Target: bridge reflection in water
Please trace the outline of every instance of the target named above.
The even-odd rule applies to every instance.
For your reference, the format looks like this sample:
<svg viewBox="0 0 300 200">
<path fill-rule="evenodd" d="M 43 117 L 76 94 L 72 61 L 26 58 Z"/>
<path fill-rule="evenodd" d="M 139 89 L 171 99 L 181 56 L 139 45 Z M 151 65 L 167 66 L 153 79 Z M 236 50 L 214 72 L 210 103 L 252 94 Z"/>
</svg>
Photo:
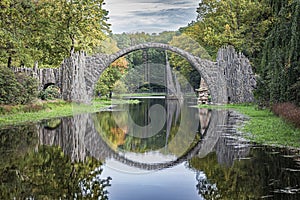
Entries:
<svg viewBox="0 0 300 200">
<path fill-rule="evenodd" d="M 182 104 L 179 100 L 164 100 L 163 105 L 166 109 L 166 122 L 162 131 L 155 136 L 142 139 L 135 144 L 146 144 L 147 140 L 151 140 L 150 147 L 142 149 L 135 149 L 131 146 L 126 148 L 124 143 L 129 141 L 124 141 L 126 137 L 132 140 L 138 140 L 137 138 L 129 136 L 130 127 L 122 128 L 123 131 L 116 133 L 107 133 L 107 130 L 115 130 L 117 124 L 112 125 L 115 127 L 100 128 L 105 125 L 101 122 L 106 121 L 106 124 L 113 124 L 106 118 L 101 120 L 101 117 L 107 116 L 111 117 L 113 112 L 120 112 L 116 115 L 121 116 L 131 115 L 130 111 L 105 111 L 98 114 L 81 114 L 73 117 L 61 119 L 59 125 L 55 128 L 48 128 L 40 124 L 38 127 L 39 141 L 40 145 L 60 146 L 65 154 L 69 155 L 73 161 L 84 161 L 87 156 L 91 156 L 99 160 L 103 161 L 111 159 L 131 167 L 143 170 L 158 170 L 171 167 L 177 165 L 194 157 L 203 158 L 212 152 L 216 152 L 219 162 L 227 165 L 231 165 L 235 159 L 243 158 L 247 155 L 250 149 L 249 144 L 241 145 L 241 141 L 237 143 L 238 137 L 227 136 L 225 134 L 236 135 L 237 131 L 235 127 L 238 121 L 242 120 L 240 116 L 231 111 L 225 110 L 213 110 L 193 108 Z M 152 162 L 147 162 L 147 155 L 152 155 L 148 153 L 159 154 L 162 159 Z M 115 144 L 111 143 L 108 134 L 119 134 L 119 140 Z M 163 138 L 164 142 L 156 145 L 153 148 L 153 143 L 157 143 L 155 137 Z M 133 106 L 134 110 L 140 108 L 137 106 Z M 189 124 L 192 120 L 198 122 Z M 134 160 L 129 158 L 135 157 Z M 102 134 L 99 130 L 103 131 Z"/>
<path fill-rule="evenodd" d="M 38 125 L 39 139 L 40 145 L 60 146 L 63 152 L 71 157 L 72 161 L 84 161 L 87 156 L 91 156 L 103 162 L 103 177 L 112 177 L 112 185 L 109 189 L 110 199 L 170 199 L 204 199 L 203 195 L 213 193 L 217 189 L 209 180 L 204 172 L 193 166 L 193 159 L 201 159 L 209 156 L 211 152 L 216 152 L 219 164 L 232 165 L 234 160 L 247 156 L 250 149 L 249 145 L 240 145 L 238 138 L 233 136 L 237 134 L 235 126 L 242 118 L 233 111 L 201 109 L 192 106 L 187 101 L 160 99 L 142 99 L 143 103 L 136 105 L 126 105 L 113 107 L 113 110 L 92 114 L 83 114 L 68 118 L 62 118 L 55 129 L 50 129 L 42 125 Z M 160 118 L 165 117 L 164 125 L 162 129 L 154 135 L 150 126 L 154 118 Z M 157 103 L 166 111 L 163 116 L 161 111 L 151 113 L 150 108 Z M 130 121 L 134 121 L 137 125 L 130 125 Z M 149 125 L 150 128 L 140 129 L 144 127 Z M 230 133 L 230 137 L 225 135 Z"/>
</svg>

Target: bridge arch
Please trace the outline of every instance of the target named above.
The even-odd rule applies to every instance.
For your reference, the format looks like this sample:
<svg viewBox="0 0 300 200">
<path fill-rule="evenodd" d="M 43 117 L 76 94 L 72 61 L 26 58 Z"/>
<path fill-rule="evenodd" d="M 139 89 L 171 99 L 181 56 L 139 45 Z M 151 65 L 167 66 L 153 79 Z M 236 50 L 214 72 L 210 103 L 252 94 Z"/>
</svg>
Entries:
<svg viewBox="0 0 300 200">
<path fill-rule="evenodd" d="M 253 102 L 254 100 L 253 91 L 256 85 L 255 76 L 252 70 L 249 60 L 242 54 L 236 52 L 232 46 L 221 48 L 218 53 L 216 62 L 215 62 L 197 57 L 179 48 L 171 46 L 167 44 L 155 43 L 144 43 L 123 49 L 111 55 L 101 54 L 96 54 L 88 57 L 84 52 L 76 52 L 69 58 L 64 60 L 64 61 L 59 69 L 59 77 L 58 82 L 61 87 L 62 97 L 65 100 L 86 103 L 90 104 L 94 94 L 95 83 L 96 84 L 104 70 L 113 62 L 119 58 L 134 51 L 151 48 L 156 48 L 170 51 L 176 53 L 184 58 L 197 70 L 208 85 L 212 99 L 212 103 L 217 104 L 227 104 L 229 99 L 230 99 L 232 103 L 238 103 Z"/>
<path fill-rule="evenodd" d="M 152 48 L 157 48 L 170 51 L 176 53 L 184 58 L 198 71 L 209 87 L 212 98 L 212 103 L 219 104 L 226 104 L 229 100 L 233 103 L 238 103 L 253 102 L 254 98 L 253 91 L 256 87 L 256 79 L 249 60 L 242 53 L 237 53 L 233 47 L 229 46 L 219 49 L 216 62 L 199 58 L 179 48 L 171 46 L 167 44 L 155 43 L 145 43 L 123 49 L 112 55 L 100 54 L 96 54 L 88 57 L 85 52 L 76 52 L 62 62 L 60 68 L 45 68 L 41 69 L 35 68 L 13 68 L 14 73 L 20 71 L 34 77 L 39 81 L 41 90 L 48 83 L 54 83 L 61 89 L 61 98 L 68 101 L 80 102 L 90 104 L 93 97 L 95 85 L 103 71 L 114 61 L 123 56 L 137 50 Z"/>
<path fill-rule="evenodd" d="M 123 56 L 135 51 L 145 49 L 153 48 L 171 51 L 183 57 L 199 72 L 200 76 L 204 79 L 208 86 L 210 90 L 212 98 L 212 103 L 218 103 L 222 104 L 227 103 L 228 98 L 227 95 L 227 91 L 225 77 L 218 73 L 218 69 L 217 62 L 213 62 L 209 60 L 200 58 L 195 56 L 188 52 L 179 48 L 167 44 L 159 43 L 143 43 L 123 49 L 115 53 L 116 54 L 109 55 L 102 69 L 101 73 L 99 73 L 98 80 L 103 72 L 112 63 Z"/>
</svg>

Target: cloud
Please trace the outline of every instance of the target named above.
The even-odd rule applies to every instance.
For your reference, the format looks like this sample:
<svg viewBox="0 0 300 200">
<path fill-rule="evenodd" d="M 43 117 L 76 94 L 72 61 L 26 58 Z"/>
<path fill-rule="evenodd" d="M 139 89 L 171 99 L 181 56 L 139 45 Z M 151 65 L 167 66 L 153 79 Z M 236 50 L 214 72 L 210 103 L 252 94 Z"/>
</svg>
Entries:
<svg viewBox="0 0 300 200">
<path fill-rule="evenodd" d="M 179 1 L 169 0 L 107 0 L 105 7 L 109 12 L 109 21 L 112 25 L 112 30 L 114 33 L 131 32 L 140 32 L 142 31 L 151 33 L 156 32 L 160 32 L 168 30 L 178 30 L 179 27 L 185 26 L 191 21 L 196 19 L 196 9 L 198 5 L 198 2 L 194 0 L 183 0 Z"/>
</svg>

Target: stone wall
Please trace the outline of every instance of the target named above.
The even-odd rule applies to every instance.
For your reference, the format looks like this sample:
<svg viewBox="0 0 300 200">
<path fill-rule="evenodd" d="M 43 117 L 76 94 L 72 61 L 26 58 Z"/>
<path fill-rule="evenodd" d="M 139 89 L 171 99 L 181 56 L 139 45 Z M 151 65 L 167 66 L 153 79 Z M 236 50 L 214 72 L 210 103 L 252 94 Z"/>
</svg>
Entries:
<svg viewBox="0 0 300 200">
<path fill-rule="evenodd" d="M 34 77 L 38 80 L 40 90 L 41 89 L 43 89 L 45 85 L 52 83 L 58 85 L 60 82 L 61 78 L 60 74 L 60 70 L 57 68 L 24 68 L 26 67 L 19 68 L 13 67 L 12 70 L 16 73 L 20 72 Z"/>
<path fill-rule="evenodd" d="M 92 96 L 92 95 L 88 93 L 86 81 L 86 79 L 89 79 L 88 72 L 90 71 L 86 64 L 86 56 L 84 52 L 78 52 L 73 54 L 70 58 L 64 60 L 59 70 L 60 70 L 60 77 L 62 78 L 59 84 L 62 93 L 62 97 L 64 100 L 89 104 L 91 102 Z"/>
<path fill-rule="evenodd" d="M 228 103 L 237 103 L 252 102 L 254 101 L 253 90 L 255 89 L 256 85 L 255 75 L 254 74 L 249 60 L 242 54 L 236 52 L 232 46 L 229 46 L 222 48 L 218 51 L 217 60 L 218 67 L 221 75 L 225 76 L 226 84 L 227 89 Z"/>
</svg>

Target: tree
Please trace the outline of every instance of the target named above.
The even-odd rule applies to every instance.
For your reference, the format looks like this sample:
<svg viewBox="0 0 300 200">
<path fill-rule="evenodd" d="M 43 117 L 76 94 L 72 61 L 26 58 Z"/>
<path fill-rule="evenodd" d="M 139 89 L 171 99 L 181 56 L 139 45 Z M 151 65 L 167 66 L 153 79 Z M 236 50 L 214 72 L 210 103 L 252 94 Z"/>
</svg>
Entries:
<svg viewBox="0 0 300 200">
<path fill-rule="evenodd" d="M 10 69 L 4 67 L 0 67 L 0 100 L 1 104 L 8 104 L 13 103 L 17 101 L 17 94 L 19 94 L 19 88 L 21 87 L 19 83 L 17 82 L 16 78 L 13 73 Z"/>
<path fill-rule="evenodd" d="M 0 158 L 0 199 L 87 199 L 108 199 L 107 192 L 107 188 L 110 184 L 111 178 L 100 178 L 102 171 L 101 162 L 91 157 L 86 157 L 84 161 L 72 161 L 69 155 L 66 155 L 60 147 L 54 146 L 39 145 L 39 139 L 35 125 L 28 125 L 16 126 L 0 130 L 0 152 L 2 156 Z"/>
<path fill-rule="evenodd" d="M 103 4 L 103 0 L 73 0 L 69 1 L 65 0 L 60 1 L 44 0 L 37 1 L 27 0 L 5 0 L 0 2 L 0 15 L 1 19 L 0 26 L 0 52 L 1 58 L 0 62 L 5 63 L 9 66 L 14 65 L 22 65 L 33 66 L 33 63 L 38 61 L 42 64 L 58 66 L 62 60 L 73 52 L 79 50 L 83 50 L 87 52 L 93 52 L 95 46 L 99 46 L 109 31 L 109 24 L 106 23 L 108 12 L 102 8 Z"/>
<path fill-rule="evenodd" d="M 37 54 L 39 53 L 30 47 L 30 40 L 34 32 L 32 28 L 35 24 L 34 9 L 35 11 L 34 4 L 30 1 L 5 0 L 0 2 L 0 15 L 1 19 L 0 24 L 0 48 L 1 62 L 6 63 L 9 68 L 12 64 L 23 65 L 30 63 L 31 59 L 30 56 L 35 53 Z"/>
<path fill-rule="evenodd" d="M 258 1 L 254 0 L 236 0 L 230 1 L 220 0 L 222 1 L 214 0 L 202 0 L 199 4 L 197 11 L 198 13 L 198 17 L 197 21 L 192 23 L 187 27 L 180 30 L 189 35 L 208 51 L 211 56 L 215 58 L 218 49 L 224 45 L 233 45 L 236 49 L 241 51 L 257 66 L 259 54 L 262 48 L 264 40 L 264 37 L 268 30 L 271 22 L 269 6 L 265 4 L 265 0 Z"/>
<path fill-rule="evenodd" d="M 25 104 L 29 103 L 34 100 L 37 96 L 37 89 L 38 87 L 37 80 L 32 77 L 26 75 L 22 73 L 18 73 L 16 74 L 10 69 L 6 67 L 0 67 L 0 104 Z"/>
<path fill-rule="evenodd" d="M 95 89 L 95 95 L 101 96 L 104 95 L 109 95 L 110 99 L 111 98 L 111 94 L 113 90 L 114 86 L 114 83 L 121 78 L 122 74 L 119 70 L 118 67 L 113 67 L 111 66 L 105 70 L 101 75 L 98 82 L 97 83 Z"/>
<path fill-rule="evenodd" d="M 169 59 L 170 61 L 170 65 L 175 69 L 179 71 L 189 82 L 193 87 L 194 89 L 198 89 L 199 88 L 200 80 L 200 75 L 198 71 L 192 66 L 190 64 L 186 59 L 179 55 L 174 53 L 170 53 Z M 186 51 L 190 53 L 195 56 L 205 59 L 211 59 L 209 55 L 203 47 L 202 47 L 189 36 L 185 34 L 183 34 L 179 36 L 174 36 L 172 40 L 170 41 L 170 45 L 177 47 Z"/>
<path fill-rule="evenodd" d="M 299 90 L 300 86 L 299 82 L 300 78 L 300 28 L 299 24 L 300 18 L 300 2 L 296 0 L 289 1 L 289 0 L 283 1 L 270 1 L 270 7 L 272 7 L 275 20 L 274 24 L 267 38 L 263 51 L 263 56 L 261 64 L 259 87 L 258 94 L 264 99 L 276 103 L 276 102 L 293 101 L 299 104 L 300 97 Z"/>
<path fill-rule="evenodd" d="M 165 31 L 163 32 L 162 32 L 157 35 L 152 35 L 153 40 L 152 38 L 152 40 L 155 42 L 168 44 L 172 39 L 175 35 L 176 36 L 180 35 L 180 32 L 178 31 Z"/>
<path fill-rule="evenodd" d="M 82 50 L 91 51 L 95 47 L 100 45 L 102 40 L 105 39 L 105 32 L 109 32 L 108 24 L 105 22 L 108 18 L 107 17 L 108 12 L 102 8 L 104 0 L 72 0 L 70 1 L 61 1 L 60 7 L 61 9 L 56 11 L 60 14 L 58 21 L 58 29 L 59 31 L 56 36 L 59 38 L 60 36 L 67 37 L 69 47 L 70 54 L 76 50 Z"/>
<path fill-rule="evenodd" d="M 114 87 L 115 82 L 120 79 L 122 75 L 126 72 L 128 67 L 128 63 L 125 57 L 121 57 L 111 64 L 101 75 L 97 83 L 96 84 L 94 92 L 96 96 L 107 95 L 109 94 L 110 98 Z M 99 46 L 97 51 L 103 53 L 109 54 L 114 53 L 120 49 L 117 47 L 117 43 L 111 38 L 107 38 L 102 44 L 103 45 Z"/>
</svg>

